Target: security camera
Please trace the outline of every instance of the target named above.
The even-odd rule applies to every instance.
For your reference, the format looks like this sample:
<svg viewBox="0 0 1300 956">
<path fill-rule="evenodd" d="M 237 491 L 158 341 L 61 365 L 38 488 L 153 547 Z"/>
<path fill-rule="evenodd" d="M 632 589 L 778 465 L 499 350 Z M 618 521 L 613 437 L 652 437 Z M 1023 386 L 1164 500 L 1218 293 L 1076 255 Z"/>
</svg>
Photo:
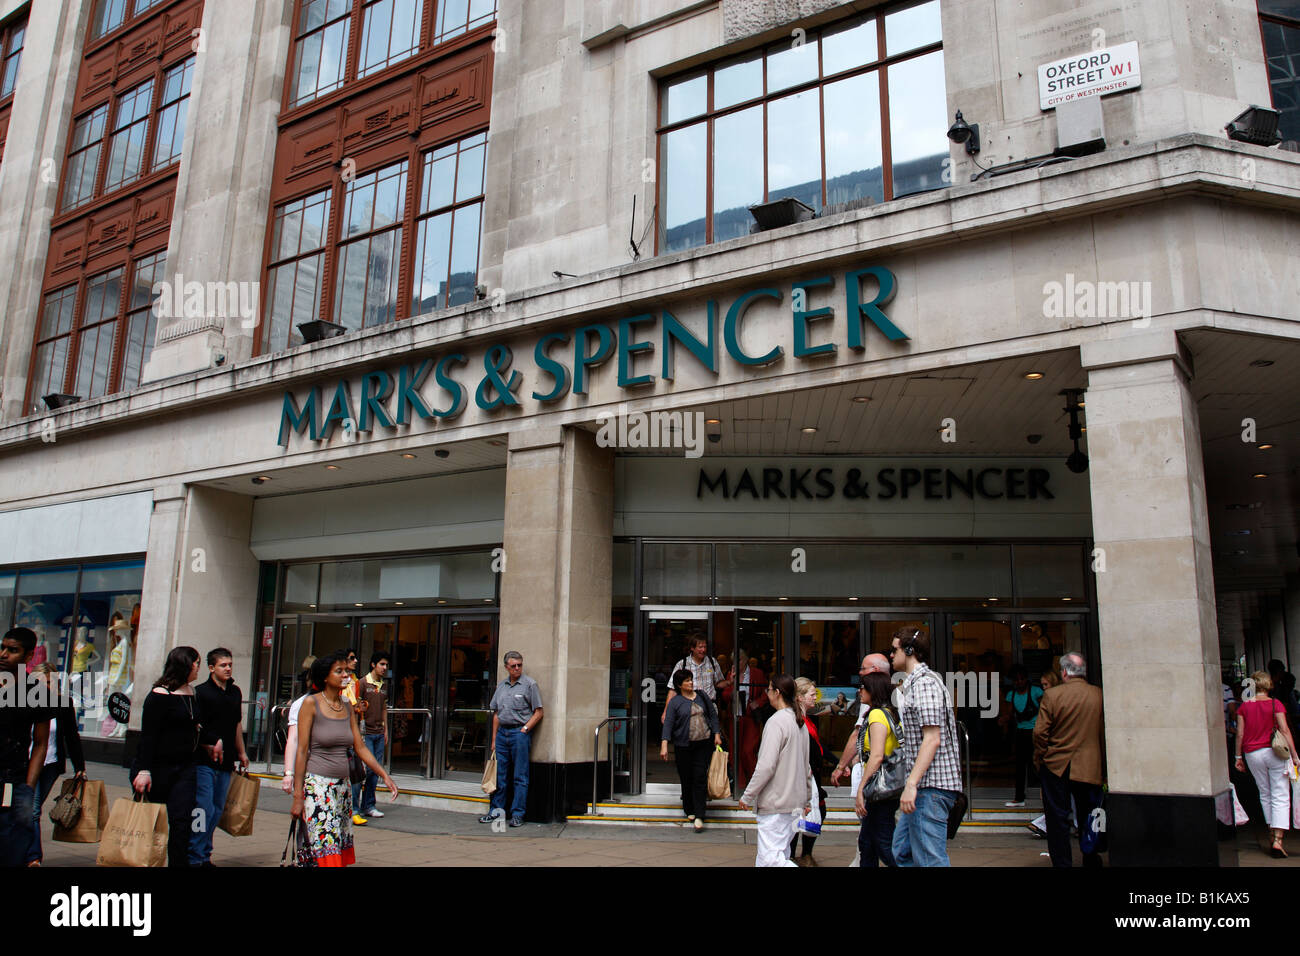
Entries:
<svg viewBox="0 0 1300 956">
<path fill-rule="evenodd" d="M 1029 444 L 1033 445 L 1037 444 L 1041 441 L 1043 436 L 1040 434 L 1028 434 L 1025 439 Z"/>
</svg>

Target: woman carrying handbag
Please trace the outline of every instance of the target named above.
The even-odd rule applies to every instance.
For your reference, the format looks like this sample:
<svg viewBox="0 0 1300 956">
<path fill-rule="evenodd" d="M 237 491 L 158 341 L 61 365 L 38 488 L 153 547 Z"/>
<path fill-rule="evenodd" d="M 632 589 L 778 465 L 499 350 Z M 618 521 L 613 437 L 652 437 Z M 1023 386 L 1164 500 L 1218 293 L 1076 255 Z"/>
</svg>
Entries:
<svg viewBox="0 0 1300 956">
<path fill-rule="evenodd" d="M 1283 859 L 1288 855 L 1283 847 L 1283 839 L 1291 821 L 1290 804 L 1290 770 L 1297 757 L 1285 710 L 1280 702 L 1271 698 L 1272 680 L 1267 672 L 1259 671 L 1251 675 L 1255 686 L 1255 697 L 1243 703 L 1238 710 L 1238 735 L 1236 739 L 1236 769 L 1243 772 L 1248 766 L 1258 787 L 1261 805 L 1266 821 L 1272 832 L 1271 856 Z"/>
<path fill-rule="evenodd" d="M 45 761 L 35 790 L 33 803 L 35 820 L 32 846 L 28 856 L 28 866 L 39 866 L 43 858 L 41 835 L 41 812 L 44 802 L 54 787 L 55 783 L 66 771 L 67 759 L 71 759 L 77 780 L 86 780 L 85 761 L 78 731 L 75 711 L 72 705 L 58 696 L 58 681 L 55 667 L 47 661 L 34 668 L 50 688 L 50 699 L 66 706 L 54 706 Z"/>
<path fill-rule="evenodd" d="M 855 798 L 855 811 L 862 822 L 858 839 L 860 867 L 876 867 L 879 862 L 888 868 L 896 865 L 892 850 L 896 815 L 907 773 L 899 746 L 899 723 L 891 703 L 893 686 L 888 674 L 874 672 L 863 676 L 862 692 L 866 699 L 868 714 L 861 740 L 861 758 L 864 768 Z"/>
</svg>

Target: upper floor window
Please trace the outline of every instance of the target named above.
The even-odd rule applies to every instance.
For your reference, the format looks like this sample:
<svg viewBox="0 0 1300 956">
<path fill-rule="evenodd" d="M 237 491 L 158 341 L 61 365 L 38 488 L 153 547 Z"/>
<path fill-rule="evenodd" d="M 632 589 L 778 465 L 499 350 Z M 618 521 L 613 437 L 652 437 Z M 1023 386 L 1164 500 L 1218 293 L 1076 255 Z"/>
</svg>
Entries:
<svg viewBox="0 0 1300 956">
<path fill-rule="evenodd" d="M 2 65 L 0 75 L 0 98 L 6 97 L 14 92 L 25 38 L 26 21 L 25 18 L 5 28 L 0 34 L 0 54 Z"/>
<path fill-rule="evenodd" d="M 140 15 L 164 2 L 164 0 L 98 0 L 90 24 L 90 40 L 95 40 L 115 30 L 128 20 Z"/>
<path fill-rule="evenodd" d="M 472 300 L 477 278 L 487 134 L 483 132 L 357 174 L 350 181 L 277 206 L 273 216 L 266 316 L 261 350 L 276 351 L 302 342 L 297 325 L 323 317 L 355 331 Z M 323 281 L 327 274 L 333 277 L 332 288 Z"/>
<path fill-rule="evenodd" d="M 155 76 L 77 118 L 74 123 L 64 174 L 61 209 L 67 211 L 121 188 L 147 174 L 169 166 L 178 160 L 183 139 L 187 106 L 195 59 L 191 56 Z M 106 158 L 103 147 L 107 129 L 109 143 Z"/>
<path fill-rule="evenodd" d="M 87 400 L 135 387 L 152 350 L 156 320 L 153 313 L 153 285 L 164 278 L 166 256 L 164 250 L 131 261 L 128 267 L 117 267 L 46 294 L 39 322 L 31 376 L 30 411 L 45 411 L 42 399 L 47 394 L 72 394 Z"/>
<path fill-rule="evenodd" d="M 933 0 L 842 23 L 708 67 L 661 84 L 659 139 L 659 252 L 672 252 L 748 234 L 753 221 L 748 206 L 793 196 L 820 213 L 827 207 L 856 200 L 882 201 L 942 186 L 948 126 L 939 1 Z"/>
<path fill-rule="evenodd" d="M 301 0 L 298 13 L 289 99 L 290 109 L 341 88 L 349 81 L 374 75 L 442 42 L 494 21 L 497 0 Z M 360 42 L 351 42 L 357 33 Z"/>
<path fill-rule="evenodd" d="M 1261 26 L 1273 106 L 1280 114 L 1279 131 L 1284 140 L 1300 140 L 1300 0 L 1259 0 L 1258 6 L 1261 16 Z"/>
</svg>

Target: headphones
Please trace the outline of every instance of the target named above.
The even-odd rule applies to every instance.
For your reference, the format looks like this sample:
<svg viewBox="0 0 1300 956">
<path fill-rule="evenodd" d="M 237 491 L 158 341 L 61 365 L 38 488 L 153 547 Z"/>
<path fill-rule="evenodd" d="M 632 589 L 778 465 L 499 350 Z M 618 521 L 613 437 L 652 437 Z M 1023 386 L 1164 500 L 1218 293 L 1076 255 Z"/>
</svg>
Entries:
<svg viewBox="0 0 1300 956">
<path fill-rule="evenodd" d="M 921 630 L 914 630 L 910 636 L 904 639 L 900 639 L 900 648 L 906 655 L 910 657 L 915 655 L 916 643 L 921 634 Z"/>
</svg>

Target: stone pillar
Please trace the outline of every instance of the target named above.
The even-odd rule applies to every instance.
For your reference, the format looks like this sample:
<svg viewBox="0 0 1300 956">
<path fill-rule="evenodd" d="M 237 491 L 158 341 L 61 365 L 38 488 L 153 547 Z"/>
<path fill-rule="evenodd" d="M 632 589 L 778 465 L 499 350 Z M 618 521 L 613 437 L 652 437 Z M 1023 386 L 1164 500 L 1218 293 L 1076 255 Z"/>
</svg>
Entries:
<svg viewBox="0 0 1300 956">
<path fill-rule="evenodd" d="M 1089 468 L 1095 544 L 1106 553 L 1106 571 L 1096 574 L 1101 654 L 1103 659 L 1109 794 L 1107 824 L 1112 865 L 1218 865 L 1220 858 L 1216 824 L 1216 799 L 1226 799 L 1229 786 L 1219 669 L 1219 655 L 1211 549 L 1197 408 L 1189 389 L 1190 361 L 1171 331 L 1085 344 L 1081 349 L 1082 366 L 1090 372 L 1087 402 Z M 1162 690 L 1152 697 L 1153 680 Z"/>
<path fill-rule="evenodd" d="M 593 434 L 565 427 L 514 431 L 510 436 L 505 505 L 504 542 L 506 566 L 501 585 L 500 654 L 517 649 L 524 657 L 524 671 L 540 683 L 545 716 L 533 743 L 528 819 L 555 820 L 585 805 L 590 796 L 593 730 L 608 713 L 613 513 L 613 453 L 596 445 Z M 504 667 L 497 660 L 498 679 L 504 678 Z"/>
<path fill-rule="evenodd" d="M 160 316 L 155 347 L 141 377 L 147 382 L 247 359 L 253 353 L 253 338 L 261 313 L 262 268 L 278 130 L 277 123 L 283 93 L 293 4 L 274 0 L 210 0 L 204 6 L 202 42 L 195 70 L 169 242 L 166 281 L 183 285 L 220 283 L 228 290 L 221 300 L 204 295 L 205 314 L 182 317 Z M 241 304 L 251 303 L 250 316 L 241 315 Z"/>
</svg>

